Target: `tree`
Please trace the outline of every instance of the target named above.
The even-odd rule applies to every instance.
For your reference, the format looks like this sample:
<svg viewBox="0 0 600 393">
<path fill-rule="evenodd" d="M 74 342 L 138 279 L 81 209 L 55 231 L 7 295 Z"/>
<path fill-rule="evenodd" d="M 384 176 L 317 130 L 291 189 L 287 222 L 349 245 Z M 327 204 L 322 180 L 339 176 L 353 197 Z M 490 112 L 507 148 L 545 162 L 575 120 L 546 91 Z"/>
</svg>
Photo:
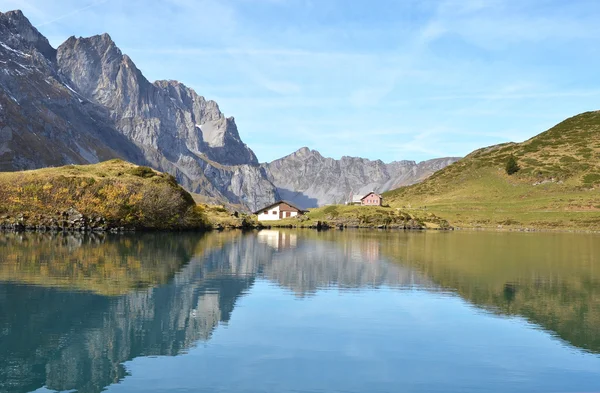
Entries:
<svg viewBox="0 0 600 393">
<path fill-rule="evenodd" d="M 516 159 L 512 154 L 508 159 L 506 165 L 505 170 L 508 175 L 512 175 L 517 172 L 521 169 Z"/>
</svg>

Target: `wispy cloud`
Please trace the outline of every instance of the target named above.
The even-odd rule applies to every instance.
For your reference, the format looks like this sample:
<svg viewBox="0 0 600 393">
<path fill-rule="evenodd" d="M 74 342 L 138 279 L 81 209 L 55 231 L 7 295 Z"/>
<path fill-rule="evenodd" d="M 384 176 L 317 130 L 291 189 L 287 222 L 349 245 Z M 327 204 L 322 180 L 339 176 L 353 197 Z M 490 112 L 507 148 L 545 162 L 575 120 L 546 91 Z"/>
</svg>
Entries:
<svg viewBox="0 0 600 393">
<path fill-rule="evenodd" d="M 66 18 L 70 17 L 79 13 L 86 10 L 106 3 L 111 0 L 100 0 L 95 2 L 91 3 L 84 7 L 75 9 L 69 12 L 59 16 L 52 19 L 35 25 L 36 29 L 37 28 L 51 24 Z"/>
</svg>

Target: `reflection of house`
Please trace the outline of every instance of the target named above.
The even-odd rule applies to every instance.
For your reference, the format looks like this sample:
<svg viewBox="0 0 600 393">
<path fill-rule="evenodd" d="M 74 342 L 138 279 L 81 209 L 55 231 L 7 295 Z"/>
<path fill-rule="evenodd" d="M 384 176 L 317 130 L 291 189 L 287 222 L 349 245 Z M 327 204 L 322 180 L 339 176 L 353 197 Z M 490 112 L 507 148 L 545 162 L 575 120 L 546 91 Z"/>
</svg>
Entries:
<svg viewBox="0 0 600 393">
<path fill-rule="evenodd" d="M 289 202 L 283 201 L 279 201 L 263 208 L 254 213 L 258 216 L 258 221 L 270 221 L 299 216 L 304 214 L 306 212 L 303 210 L 298 208 Z"/>
<path fill-rule="evenodd" d="M 381 206 L 383 201 L 383 197 L 381 195 L 377 194 L 374 192 L 370 192 L 370 193 L 361 198 L 361 205 L 370 206 Z"/>
<path fill-rule="evenodd" d="M 261 230 L 257 236 L 259 243 L 265 243 L 278 251 L 285 249 L 296 248 L 297 244 L 297 234 L 272 230 Z"/>
<path fill-rule="evenodd" d="M 361 245 L 363 254 L 365 258 L 365 260 L 371 263 L 375 263 L 379 261 L 380 257 L 379 253 L 380 249 L 380 242 L 376 240 L 367 240 Z"/>
</svg>

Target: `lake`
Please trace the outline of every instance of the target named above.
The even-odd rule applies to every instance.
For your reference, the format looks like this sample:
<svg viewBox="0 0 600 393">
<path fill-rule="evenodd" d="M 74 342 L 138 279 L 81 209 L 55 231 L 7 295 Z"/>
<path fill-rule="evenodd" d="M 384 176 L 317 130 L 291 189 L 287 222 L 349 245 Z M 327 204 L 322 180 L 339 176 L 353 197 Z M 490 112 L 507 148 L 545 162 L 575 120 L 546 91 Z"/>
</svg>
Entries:
<svg viewBox="0 0 600 393">
<path fill-rule="evenodd" d="M 125 392 L 600 392 L 600 236 L 591 234 L 483 232 L 287 231 L 266 230 L 246 233 L 232 231 L 203 234 L 70 235 L 0 233 L 0 392 L 99 391 Z"/>
</svg>

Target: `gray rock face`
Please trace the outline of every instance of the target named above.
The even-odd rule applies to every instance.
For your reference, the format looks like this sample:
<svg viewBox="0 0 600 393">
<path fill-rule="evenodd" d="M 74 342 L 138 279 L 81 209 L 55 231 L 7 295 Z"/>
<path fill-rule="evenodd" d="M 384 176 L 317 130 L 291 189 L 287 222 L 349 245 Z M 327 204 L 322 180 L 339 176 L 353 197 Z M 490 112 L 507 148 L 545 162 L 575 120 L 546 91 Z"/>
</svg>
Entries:
<svg viewBox="0 0 600 393">
<path fill-rule="evenodd" d="M 253 152 L 241 141 L 234 119 L 223 115 L 216 103 L 198 95 L 191 89 L 176 81 L 158 81 L 150 84 L 129 57 L 123 54 L 107 34 L 86 38 L 71 37 L 55 51 L 46 40 L 18 10 L 0 14 L 0 159 L 0 171 L 29 169 L 70 164 L 94 163 L 113 158 L 120 158 L 142 165 L 149 165 L 159 170 L 173 174 L 183 186 L 213 202 L 234 204 L 245 210 L 253 210 L 273 202 L 279 197 L 273 185 L 268 181 Z"/>
<path fill-rule="evenodd" d="M 56 71 L 56 51 L 50 47 L 47 40 L 33 28 L 19 10 L 0 14 L 0 171 L 18 170 L 78 163 L 93 163 L 112 158 L 123 157 L 136 162 L 145 162 L 140 150 L 112 126 L 104 108 L 91 104 L 81 96 L 71 91 L 67 81 Z"/>
<path fill-rule="evenodd" d="M 417 163 L 413 161 L 397 161 L 387 164 L 380 160 L 372 161 L 367 159 L 343 156 L 340 160 L 324 157 L 317 151 L 304 148 L 281 159 L 262 165 L 269 179 L 277 188 L 279 193 L 283 198 L 295 203 L 301 207 L 307 208 L 330 204 L 344 203 L 351 200 L 353 196 L 364 195 L 371 191 L 384 192 L 402 186 L 413 184 L 423 180 L 435 172 L 455 162 L 459 158 L 442 158 Z"/>
<path fill-rule="evenodd" d="M 10 47 L 19 47 L 25 49 L 31 50 L 35 49 L 47 58 L 51 59 L 55 58 L 56 50 L 52 48 L 47 39 L 36 30 L 29 22 L 20 10 L 3 13 L 0 12 L 0 18 L 4 21 L 0 25 L 0 36 L 5 44 Z"/>
<path fill-rule="evenodd" d="M 134 142 L 157 150 L 174 158 L 179 156 L 202 155 L 223 165 L 258 164 L 257 159 L 253 152 L 241 141 L 233 118 L 225 118 L 214 101 L 208 101 L 181 83 L 174 81 L 158 81 L 153 84 L 147 81 L 128 56 L 122 54 L 108 34 L 86 38 L 70 38 L 57 49 L 57 62 L 59 71 L 71 81 L 75 90 L 96 103 L 108 109 L 112 118 L 121 132 Z"/>
</svg>

